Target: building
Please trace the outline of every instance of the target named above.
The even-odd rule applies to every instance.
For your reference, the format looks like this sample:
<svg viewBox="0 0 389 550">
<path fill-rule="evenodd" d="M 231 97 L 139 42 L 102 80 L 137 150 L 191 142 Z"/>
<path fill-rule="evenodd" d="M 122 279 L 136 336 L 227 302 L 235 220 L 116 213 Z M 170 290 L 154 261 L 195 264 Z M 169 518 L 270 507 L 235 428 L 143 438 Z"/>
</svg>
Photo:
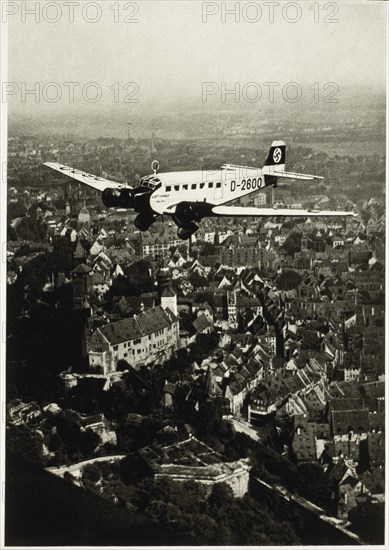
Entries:
<svg viewBox="0 0 389 550">
<path fill-rule="evenodd" d="M 178 316 L 177 305 L 177 297 L 175 291 L 170 288 L 166 288 L 162 293 L 160 300 L 161 301 L 161 305 L 164 310 L 170 310 L 176 317 Z"/>
<path fill-rule="evenodd" d="M 335 451 L 341 453 L 358 461 L 360 453 L 360 442 L 366 440 L 370 431 L 369 412 L 367 409 L 356 409 L 354 410 L 338 410 L 332 411 L 331 421 Z"/>
<path fill-rule="evenodd" d="M 171 248 L 185 245 L 182 240 L 178 238 L 176 225 L 166 225 L 157 228 L 152 228 L 148 231 L 140 234 L 141 244 L 141 254 L 142 258 L 159 256 L 166 259 L 170 257 Z"/>
<path fill-rule="evenodd" d="M 96 329 L 89 339 L 88 346 L 89 366 L 109 379 L 110 374 L 116 371 L 118 360 L 126 360 L 133 368 L 138 368 L 142 365 L 167 360 L 178 347 L 179 335 L 178 317 L 168 308 L 165 309 L 161 306 L 157 306 L 132 317 L 110 323 Z"/>
<path fill-rule="evenodd" d="M 267 193 L 265 192 L 260 192 L 256 194 L 253 201 L 254 202 L 254 206 L 258 207 L 261 206 L 266 206 L 267 202 Z"/>
<path fill-rule="evenodd" d="M 230 323 L 232 327 L 236 328 L 237 326 L 237 300 L 236 291 L 234 290 L 232 291 L 227 291 L 228 316 L 228 320 Z"/>
<path fill-rule="evenodd" d="M 91 220 L 91 217 L 89 211 L 86 206 L 86 201 L 84 195 L 84 201 L 83 206 L 80 211 L 78 215 L 78 222 L 79 226 L 86 225 L 90 224 Z"/>
<path fill-rule="evenodd" d="M 225 483 L 231 487 L 235 497 L 242 498 L 248 491 L 249 474 L 250 468 L 245 458 L 232 462 L 228 462 L 218 453 L 194 437 L 190 438 L 183 441 L 162 447 L 155 445 L 141 449 L 139 452 L 143 459 L 154 474 L 155 479 L 170 479 L 174 481 L 195 481 L 209 488 L 209 493 L 215 483 Z"/>
<path fill-rule="evenodd" d="M 74 307 L 78 309 L 88 307 L 87 300 L 90 293 L 93 289 L 93 274 L 91 268 L 82 262 L 81 264 L 76 267 L 71 273 L 73 293 L 73 299 Z"/>
<path fill-rule="evenodd" d="M 259 247 L 254 245 L 248 246 L 238 244 L 237 246 L 222 247 L 220 251 L 220 260 L 223 265 L 237 267 L 235 266 L 256 267 L 257 268 L 260 256 Z"/>
</svg>

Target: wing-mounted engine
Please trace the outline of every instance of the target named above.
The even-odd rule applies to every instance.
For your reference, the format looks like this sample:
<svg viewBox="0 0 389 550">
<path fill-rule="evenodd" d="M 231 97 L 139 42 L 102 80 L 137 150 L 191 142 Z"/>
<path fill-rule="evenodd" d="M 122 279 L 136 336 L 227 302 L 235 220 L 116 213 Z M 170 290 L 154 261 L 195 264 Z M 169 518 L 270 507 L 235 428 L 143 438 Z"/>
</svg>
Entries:
<svg viewBox="0 0 389 550">
<path fill-rule="evenodd" d="M 212 215 L 212 205 L 205 202 L 186 202 L 186 201 L 178 204 L 176 208 L 174 216 L 176 223 L 180 226 L 184 226 L 191 222 L 195 222 L 199 221 L 205 217 Z"/>
<path fill-rule="evenodd" d="M 131 208 L 139 212 L 150 210 L 150 196 L 153 190 L 151 189 L 143 187 L 133 188 L 106 188 L 102 193 L 102 202 L 107 207 Z"/>
<path fill-rule="evenodd" d="M 173 218 L 174 222 L 178 225 L 178 237 L 185 240 L 190 238 L 198 229 L 198 225 L 194 222 L 198 222 L 205 217 L 212 215 L 212 205 L 208 204 L 205 202 L 185 202 L 187 201 L 177 204 Z"/>
<path fill-rule="evenodd" d="M 125 188 L 120 189 L 116 188 L 106 188 L 102 193 L 102 201 L 104 205 L 109 208 L 115 207 L 128 208 L 134 208 L 134 196 L 132 190 L 133 189 Z"/>
</svg>

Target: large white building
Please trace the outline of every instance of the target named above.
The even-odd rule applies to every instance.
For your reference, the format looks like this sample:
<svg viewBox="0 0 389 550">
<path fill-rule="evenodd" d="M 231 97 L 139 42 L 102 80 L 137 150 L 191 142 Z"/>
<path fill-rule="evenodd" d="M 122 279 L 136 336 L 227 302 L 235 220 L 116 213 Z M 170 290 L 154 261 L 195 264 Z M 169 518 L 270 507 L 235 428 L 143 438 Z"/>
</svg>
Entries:
<svg viewBox="0 0 389 550">
<path fill-rule="evenodd" d="M 191 436 L 186 440 L 166 446 L 154 445 L 142 449 L 138 452 L 154 474 L 154 479 L 168 479 L 178 482 L 184 482 L 193 481 L 203 485 L 209 494 L 216 483 L 225 483 L 230 486 L 236 498 L 242 498 L 248 491 L 250 467 L 248 459 L 242 459 L 231 462 L 195 437 Z"/>
<path fill-rule="evenodd" d="M 170 251 L 172 247 L 187 246 L 187 244 L 178 238 L 175 224 L 156 225 L 149 231 L 140 234 L 140 248 L 142 259 L 149 256 L 153 257 L 158 256 L 165 258 L 170 258 Z"/>
<path fill-rule="evenodd" d="M 163 305 L 152 308 L 132 317 L 109 323 L 96 329 L 88 341 L 89 366 L 109 379 L 111 373 L 116 372 L 118 360 L 126 360 L 133 368 L 138 368 L 143 365 L 168 359 L 178 347 L 179 333 L 178 316 L 168 307 Z"/>
</svg>

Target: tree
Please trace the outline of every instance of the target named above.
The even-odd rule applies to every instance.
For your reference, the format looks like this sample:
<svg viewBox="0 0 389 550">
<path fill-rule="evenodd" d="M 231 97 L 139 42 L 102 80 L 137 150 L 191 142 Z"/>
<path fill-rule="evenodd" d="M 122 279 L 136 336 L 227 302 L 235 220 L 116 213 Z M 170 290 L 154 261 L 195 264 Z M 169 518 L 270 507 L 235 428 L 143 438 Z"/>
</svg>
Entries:
<svg viewBox="0 0 389 550">
<path fill-rule="evenodd" d="M 275 355 L 272 359 L 272 366 L 274 370 L 278 370 L 284 367 L 285 363 L 285 360 L 283 356 L 279 355 Z"/>
<path fill-rule="evenodd" d="M 18 239 L 18 235 L 15 229 L 11 224 L 7 224 L 7 241 L 17 241 Z"/>
<path fill-rule="evenodd" d="M 307 330 L 303 332 L 302 337 L 301 348 L 302 350 L 306 350 L 310 349 L 319 351 L 320 349 L 320 339 L 316 331 L 311 330 Z"/>
<path fill-rule="evenodd" d="M 120 372 L 124 372 L 128 370 L 130 366 L 128 362 L 126 360 L 122 359 L 119 359 L 117 363 L 116 370 Z"/>
<path fill-rule="evenodd" d="M 19 201 L 15 202 L 17 203 L 9 203 L 7 212 L 8 218 L 9 220 L 13 220 L 15 218 L 20 218 L 26 215 L 27 210 L 25 206 Z"/>
<path fill-rule="evenodd" d="M 108 391 L 104 391 L 101 397 L 101 409 L 105 416 L 110 420 L 114 420 L 119 421 L 124 418 L 130 412 L 136 412 L 136 395 L 128 388 L 124 389 L 118 384 L 113 384 Z"/>
<path fill-rule="evenodd" d="M 231 504 L 234 500 L 234 496 L 231 487 L 225 483 L 218 483 L 213 485 L 211 493 L 208 499 L 208 503 L 210 507 L 210 511 L 216 515 L 225 505 Z"/>
<path fill-rule="evenodd" d="M 41 220 L 37 220 L 30 216 L 24 216 L 20 221 L 17 226 L 16 230 L 19 236 L 22 240 L 26 240 L 38 242 L 45 240 L 47 233 L 47 225 Z"/>
<path fill-rule="evenodd" d="M 33 434 L 26 426 L 20 425 L 13 425 L 11 423 L 7 430 L 6 439 L 7 449 L 11 450 L 11 451 L 20 455 L 27 460 L 39 464 L 43 464 L 44 460 L 42 452 L 42 441 L 38 434 Z"/>
<path fill-rule="evenodd" d="M 53 273 L 63 272 L 68 274 L 73 268 L 73 245 L 69 239 L 65 237 L 57 237 L 53 243 L 53 250 L 51 254 L 50 261 L 50 266 Z"/>
<path fill-rule="evenodd" d="M 222 421 L 222 403 L 220 399 L 214 399 L 210 400 L 207 400 L 200 404 L 198 419 L 198 426 L 199 430 L 204 437 L 208 437 L 212 434 L 217 434 L 221 425 Z"/>
<path fill-rule="evenodd" d="M 80 448 L 82 454 L 85 458 L 89 458 L 92 454 L 101 441 L 99 435 L 92 430 L 88 429 L 81 433 Z"/>
<path fill-rule="evenodd" d="M 333 490 L 332 483 L 319 464 L 315 463 L 302 463 L 297 466 L 298 472 L 304 477 L 300 482 L 298 477 L 297 479 L 299 482 L 297 488 L 301 495 L 322 507 L 326 508 L 330 507 L 331 497 Z"/>
<path fill-rule="evenodd" d="M 208 256 L 215 255 L 217 251 L 216 247 L 211 243 L 210 243 L 207 242 L 202 245 L 200 253 L 200 256 Z"/>
<path fill-rule="evenodd" d="M 301 249 L 301 234 L 299 233 L 294 233 L 286 239 L 282 247 L 289 255 L 293 256 L 295 252 L 299 252 Z"/>
<path fill-rule="evenodd" d="M 275 283 L 278 290 L 283 290 L 285 291 L 292 290 L 298 287 L 301 282 L 302 278 L 300 274 L 296 270 L 286 269 L 288 270 L 283 270 L 281 274 L 277 277 Z"/>
<path fill-rule="evenodd" d="M 206 355 L 209 355 L 218 345 L 220 337 L 218 333 L 215 332 L 210 334 L 198 334 L 196 337 L 196 347 L 197 351 Z"/>
<path fill-rule="evenodd" d="M 82 480 L 85 485 L 93 485 L 93 486 L 100 480 L 101 476 L 100 468 L 98 463 L 94 463 L 90 464 L 87 464 L 84 468 L 82 472 Z"/>
<path fill-rule="evenodd" d="M 201 275 L 196 271 L 193 271 L 189 276 L 189 280 L 193 287 L 198 288 L 203 288 L 208 286 L 208 282 L 206 278 Z"/>
<path fill-rule="evenodd" d="M 367 542 L 371 544 L 384 544 L 385 535 L 385 503 L 374 503 L 366 502 L 349 511 L 348 518 L 352 524 L 352 530 L 362 537 Z"/>
<path fill-rule="evenodd" d="M 119 472 L 121 481 L 126 485 L 131 485 L 139 482 L 144 478 L 150 474 L 150 470 L 146 463 L 140 456 L 138 452 L 131 452 L 124 458 L 120 461 L 119 466 Z"/>
</svg>

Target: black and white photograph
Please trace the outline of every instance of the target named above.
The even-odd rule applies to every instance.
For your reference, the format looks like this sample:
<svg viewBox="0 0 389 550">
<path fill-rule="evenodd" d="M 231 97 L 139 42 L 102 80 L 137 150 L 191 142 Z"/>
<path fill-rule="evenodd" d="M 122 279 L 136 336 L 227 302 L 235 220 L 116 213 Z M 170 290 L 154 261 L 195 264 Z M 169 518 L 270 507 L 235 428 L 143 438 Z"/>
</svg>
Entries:
<svg viewBox="0 0 389 550">
<path fill-rule="evenodd" d="M 386 548 L 385 334 L 388 2 L 380 0 L 227 0 L 0 0 L 1 34 L 1 188 L 1 390 L 0 548 L 126 547 Z"/>
</svg>

